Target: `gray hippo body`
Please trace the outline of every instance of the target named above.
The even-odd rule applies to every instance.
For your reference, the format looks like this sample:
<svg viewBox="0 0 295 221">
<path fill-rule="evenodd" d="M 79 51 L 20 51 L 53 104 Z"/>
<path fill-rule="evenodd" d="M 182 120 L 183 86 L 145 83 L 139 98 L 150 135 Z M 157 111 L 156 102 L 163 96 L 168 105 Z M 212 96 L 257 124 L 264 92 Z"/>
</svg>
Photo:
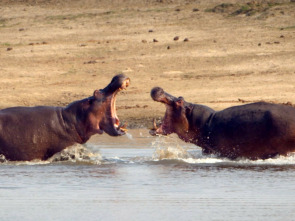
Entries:
<svg viewBox="0 0 295 221">
<path fill-rule="evenodd" d="M 152 98 L 156 101 L 166 104 L 166 112 L 162 124 L 159 128 L 154 128 L 151 132 L 152 135 L 161 134 L 167 135 L 175 132 L 183 141 L 193 143 L 201 147 L 204 153 L 215 154 L 221 157 L 226 157 L 232 159 L 242 157 L 254 160 L 259 159 L 265 159 L 280 155 L 286 155 L 291 152 L 295 152 L 295 108 L 286 105 L 274 104 L 263 102 L 254 103 L 238 106 L 231 107 L 221 111 L 215 111 L 207 106 L 189 103 L 185 101 L 182 97 L 177 98 L 165 92 L 160 88 L 154 88 L 151 92 Z"/>
<path fill-rule="evenodd" d="M 121 89 L 125 89 L 129 84 L 130 79 L 122 75 L 118 75 L 114 77 L 109 85 L 103 89 L 94 91 L 93 96 L 85 99 L 73 102 L 66 107 L 53 107 L 47 106 L 25 107 L 14 107 L 0 110 L 0 154 L 4 155 L 6 159 L 14 161 L 40 159 L 45 160 L 63 149 L 76 143 L 84 144 L 93 134 L 100 134 L 104 132 L 112 136 L 116 136 L 123 135 L 125 128 L 121 127 L 115 108 L 115 99 L 116 95 Z"/>
</svg>

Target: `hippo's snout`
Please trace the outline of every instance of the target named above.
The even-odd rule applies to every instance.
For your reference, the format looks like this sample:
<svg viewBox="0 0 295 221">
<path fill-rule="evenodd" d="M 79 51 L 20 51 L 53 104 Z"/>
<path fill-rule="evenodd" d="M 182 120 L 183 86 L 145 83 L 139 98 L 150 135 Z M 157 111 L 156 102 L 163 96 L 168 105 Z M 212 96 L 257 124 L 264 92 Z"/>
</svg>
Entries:
<svg viewBox="0 0 295 221">
<path fill-rule="evenodd" d="M 103 89 L 100 90 L 107 95 L 115 93 L 117 91 L 121 91 L 119 90 L 126 89 L 130 84 L 130 78 L 127 77 L 123 74 L 119 74 L 115 76 L 114 76 L 110 83 Z"/>
<path fill-rule="evenodd" d="M 156 101 L 160 101 L 159 99 L 164 96 L 164 92 L 165 93 L 163 89 L 159 87 L 154 87 L 151 91 L 151 95 L 152 99 Z"/>
<path fill-rule="evenodd" d="M 151 96 L 154 101 L 161 102 L 166 104 L 171 105 L 176 98 L 173 96 L 165 92 L 162 88 L 158 87 L 154 87 L 151 91 Z"/>
</svg>

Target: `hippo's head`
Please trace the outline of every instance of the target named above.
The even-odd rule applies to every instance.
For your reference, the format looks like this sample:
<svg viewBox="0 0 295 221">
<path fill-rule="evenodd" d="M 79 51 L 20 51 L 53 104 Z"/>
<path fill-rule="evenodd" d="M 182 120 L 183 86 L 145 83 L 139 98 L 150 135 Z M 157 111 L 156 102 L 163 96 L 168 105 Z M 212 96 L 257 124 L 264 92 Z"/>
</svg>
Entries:
<svg viewBox="0 0 295 221">
<path fill-rule="evenodd" d="M 156 87 L 151 90 L 151 96 L 154 101 L 160 102 L 165 104 L 166 108 L 166 112 L 161 124 L 158 128 L 154 122 L 154 128 L 150 132 L 151 135 L 167 135 L 173 133 L 177 133 L 179 137 L 185 140 L 189 139 L 189 131 L 190 127 L 188 117 L 191 111 L 191 104 L 184 101 L 183 97 L 177 98 L 167 93 L 161 88 Z"/>
<path fill-rule="evenodd" d="M 92 135 L 96 134 L 100 134 L 104 132 L 112 136 L 117 136 L 125 134 L 126 129 L 126 125 L 121 124 L 116 112 L 116 96 L 118 92 L 128 87 L 130 83 L 130 79 L 122 74 L 120 74 L 115 76 L 107 86 L 103 89 L 95 90 L 92 96 L 83 100 L 75 102 L 69 105 L 65 108 L 66 116 L 70 116 L 75 118 L 75 128 L 80 138 L 82 143 L 87 141 Z"/>
<path fill-rule="evenodd" d="M 108 134 L 112 136 L 116 136 L 125 134 L 126 129 L 126 125 L 121 124 L 116 112 L 116 96 L 118 92 L 128 87 L 130 83 L 130 79 L 123 74 L 119 74 L 114 77 L 113 78 L 109 85 L 108 85 L 103 89 L 94 91 L 94 95 L 95 101 L 99 104 L 95 107 L 98 108 L 95 113 L 98 118 L 101 118 L 99 123 L 100 129 L 104 131 Z"/>
</svg>

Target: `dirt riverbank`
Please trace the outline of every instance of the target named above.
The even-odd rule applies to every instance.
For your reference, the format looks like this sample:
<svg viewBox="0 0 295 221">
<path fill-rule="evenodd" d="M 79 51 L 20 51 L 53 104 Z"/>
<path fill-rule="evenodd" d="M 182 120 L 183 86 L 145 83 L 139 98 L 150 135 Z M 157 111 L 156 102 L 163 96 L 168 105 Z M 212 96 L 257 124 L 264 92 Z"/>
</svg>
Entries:
<svg viewBox="0 0 295 221">
<path fill-rule="evenodd" d="M 164 106 L 154 102 L 150 97 L 150 90 L 155 86 L 161 86 L 168 92 L 176 96 L 183 96 L 187 101 L 207 105 L 218 110 L 234 105 L 263 100 L 280 103 L 295 102 L 295 1 L 237 1 L 232 0 L 190 1 L 156 0 L 152 1 L 124 0 L 109 1 L 105 0 L 72 1 L 68 0 L 21 0 L 13 1 L 5 0 L 0 2 L 0 72 L 1 76 L 0 93 L 0 107 L 18 106 L 53 105 L 64 106 L 75 100 L 90 96 L 94 90 L 104 87 L 116 73 L 124 73 L 131 78 L 131 87 L 119 95 L 117 100 L 118 114 L 121 120 L 129 122 L 130 127 L 149 127 L 152 118 L 163 116 Z"/>
</svg>

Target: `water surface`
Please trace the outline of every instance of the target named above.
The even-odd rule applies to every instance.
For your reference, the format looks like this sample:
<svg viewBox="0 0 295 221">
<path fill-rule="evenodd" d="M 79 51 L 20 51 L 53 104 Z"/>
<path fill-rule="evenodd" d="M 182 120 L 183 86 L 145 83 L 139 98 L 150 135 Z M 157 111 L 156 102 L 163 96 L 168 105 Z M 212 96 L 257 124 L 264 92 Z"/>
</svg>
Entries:
<svg viewBox="0 0 295 221">
<path fill-rule="evenodd" d="M 126 220 L 261 220 L 295 220 L 295 181 L 294 177 L 295 169 L 295 156 L 281 157 L 275 159 L 256 161 L 242 160 L 232 161 L 211 156 L 203 156 L 199 147 L 185 144 L 175 137 L 150 138 L 146 130 L 141 131 L 131 131 L 127 136 L 116 138 L 105 136 L 97 136 L 84 146 L 75 146 L 70 149 L 48 161 L 24 162 L 6 162 L 0 164 L 0 214 L 1 220 Z"/>
</svg>

